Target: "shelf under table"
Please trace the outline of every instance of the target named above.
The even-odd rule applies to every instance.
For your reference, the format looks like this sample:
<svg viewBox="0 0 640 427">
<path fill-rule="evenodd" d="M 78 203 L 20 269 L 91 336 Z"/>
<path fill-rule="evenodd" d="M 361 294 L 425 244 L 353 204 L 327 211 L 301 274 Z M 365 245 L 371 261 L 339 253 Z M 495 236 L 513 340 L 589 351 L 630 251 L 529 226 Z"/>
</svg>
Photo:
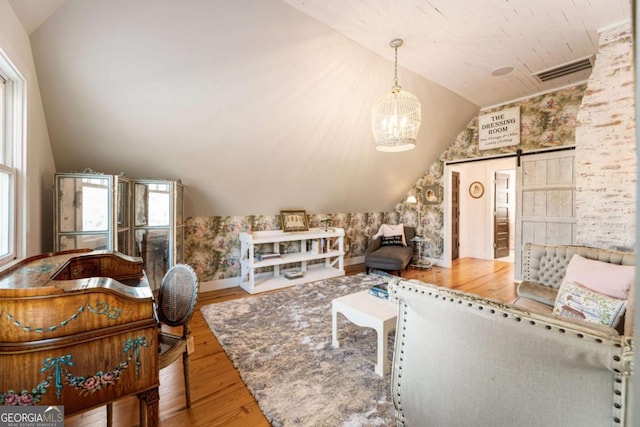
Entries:
<svg viewBox="0 0 640 427">
<path fill-rule="evenodd" d="M 315 265 L 309 266 L 303 277 L 295 279 L 286 279 L 283 274 L 287 271 L 282 271 L 280 276 L 276 276 L 271 272 L 261 273 L 255 274 L 255 282 L 252 288 L 249 281 L 243 282 L 240 285 L 244 290 L 252 294 L 262 292 L 283 288 L 309 282 L 344 276 L 345 274 L 344 270 L 332 267 L 326 267 L 323 263 L 318 266 Z"/>
</svg>

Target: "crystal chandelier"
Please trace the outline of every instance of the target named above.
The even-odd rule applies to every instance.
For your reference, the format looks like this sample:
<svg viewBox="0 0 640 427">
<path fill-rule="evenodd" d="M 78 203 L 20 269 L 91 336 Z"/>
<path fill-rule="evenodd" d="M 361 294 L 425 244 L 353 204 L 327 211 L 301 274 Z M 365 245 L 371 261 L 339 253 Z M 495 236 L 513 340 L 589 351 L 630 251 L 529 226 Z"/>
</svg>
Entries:
<svg viewBox="0 0 640 427">
<path fill-rule="evenodd" d="M 412 94 L 402 90 L 398 83 L 398 72 L 397 49 L 403 43 L 402 39 L 395 39 L 390 42 L 390 46 L 395 49 L 395 72 L 394 85 L 390 91 L 382 97 L 374 104 L 372 114 L 372 129 L 377 150 L 385 152 L 397 152 L 409 150 L 415 148 L 421 120 L 421 106 L 419 100 Z"/>
</svg>

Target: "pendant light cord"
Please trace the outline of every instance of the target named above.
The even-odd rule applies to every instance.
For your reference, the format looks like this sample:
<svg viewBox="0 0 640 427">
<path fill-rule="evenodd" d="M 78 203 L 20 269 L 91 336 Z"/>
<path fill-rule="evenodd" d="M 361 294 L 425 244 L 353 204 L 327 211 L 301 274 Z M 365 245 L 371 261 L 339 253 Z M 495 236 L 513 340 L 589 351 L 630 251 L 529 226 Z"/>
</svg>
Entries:
<svg viewBox="0 0 640 427">
<path fill-rule="evenodd" d="M 394 47 L 395 53 L 395 62 L 394 71 L 395 75 L 394 80 L 394 89 L 398 88 L 399 90 L 400 88 L 400 87 L 398 83 L 398 58 L 397 54 L 398 48 L 397 46 Z"/>
</svg>

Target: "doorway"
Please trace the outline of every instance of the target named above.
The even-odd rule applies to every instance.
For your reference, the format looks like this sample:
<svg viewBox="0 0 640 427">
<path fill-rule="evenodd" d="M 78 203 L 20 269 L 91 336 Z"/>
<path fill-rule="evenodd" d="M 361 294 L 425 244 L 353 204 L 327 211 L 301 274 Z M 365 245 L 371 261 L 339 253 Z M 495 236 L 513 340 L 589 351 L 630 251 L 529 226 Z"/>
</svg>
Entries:
<svg viewBox="0 0 640 427">
<path fill-rule="evenodd" d="M 444 216 L 445 220 L 444 251 L 443 266 L 450 266 L 454 256 L 493 260 L 498 255 L 500 260 L 513 261 L 516 192 L 516 158 L 508 157 L 445 165 L 444 182 L 445 208 Z M 496 182 L 496 174 L 499 174 L 500 182 Z M 496 246 L 500 246 L 501 250 L 496 252 Z"/>
<path fill-rule="evenodd" d="M 516 197 L 515 192 L 516 172 L 514 168 L 509 170 L 497 171 L 494 174 L 494 193 L 493 216 L 494 219 L 493 234 L 494 259 L 510 262 L 514 262 L 515 244 L 515 203 Z"/>
</svg>

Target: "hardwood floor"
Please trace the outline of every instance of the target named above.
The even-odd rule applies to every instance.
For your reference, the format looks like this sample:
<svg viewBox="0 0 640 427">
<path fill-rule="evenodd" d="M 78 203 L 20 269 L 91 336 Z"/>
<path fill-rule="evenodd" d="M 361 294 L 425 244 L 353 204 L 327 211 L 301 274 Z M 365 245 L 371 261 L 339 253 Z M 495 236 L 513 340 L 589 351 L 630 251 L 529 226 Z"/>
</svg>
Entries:
<svg viewBox="0 0 640 427">
<path fill-rule="evenodd" d="M 240 288 L 231 288 L 201 294 L 192 322 L 196 350 L 191 356 L 191 386 L 192 406 L 189 410 L 185 409 L 182 363 L 177 362 L 160 372 L 160 426 L 211 426 L 266 427 L 270 425 L 262 413 L 220 345 L 209 329 L 199 309 L 205 305 L 250 296 Z M 515 288 L 513 280 L 513 263 L 466 258 L 453 261 L 451 269 L 435 267 L 430 270 L 409 270 L 402 273 L 403 278 L 415 279 L 507 302 L 515 298 Z M 138 422 L 138 403 L 136 398 L 125 398 L 113 404 L 113 426 L 136 426 Z M 65 419 L 65 427 L 106 426 L 106 409 L 102 407 Z M 363 269 L 350 269 L 349 274 L 355 274 Z"/>
</svg>

